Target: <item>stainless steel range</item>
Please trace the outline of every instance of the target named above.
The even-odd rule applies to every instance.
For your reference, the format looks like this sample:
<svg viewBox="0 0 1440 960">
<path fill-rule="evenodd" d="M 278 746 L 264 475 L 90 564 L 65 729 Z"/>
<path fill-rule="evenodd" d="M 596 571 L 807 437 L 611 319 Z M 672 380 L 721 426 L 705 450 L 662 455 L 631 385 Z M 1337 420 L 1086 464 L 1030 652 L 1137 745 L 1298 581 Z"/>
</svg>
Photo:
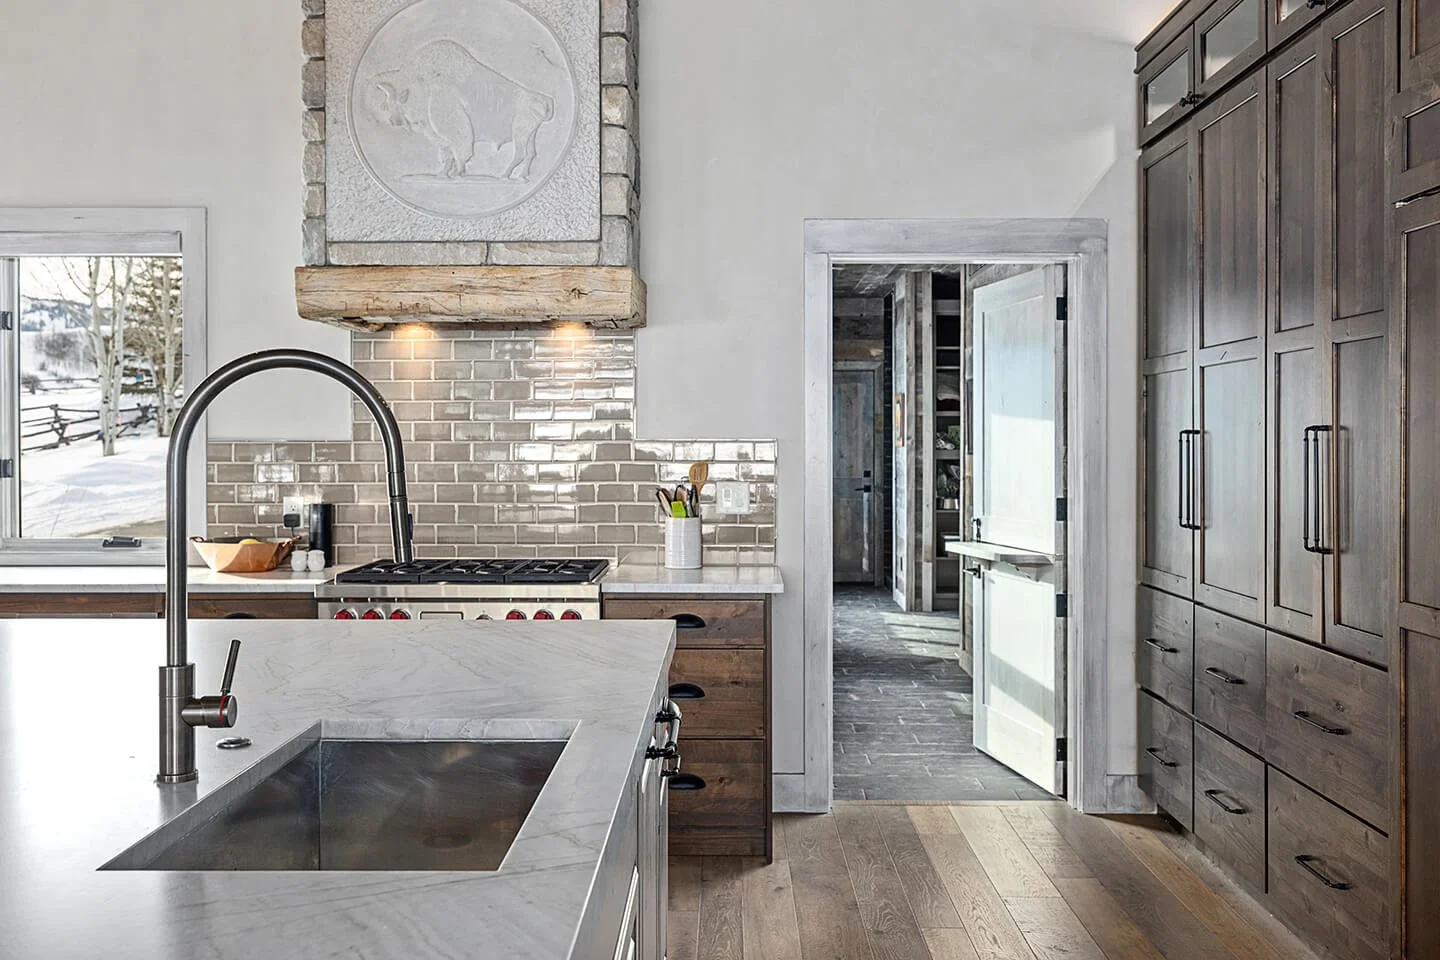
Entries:
<svg viewBox="0 0 1440 960">
<path fill-rule="evenodd" d="M 558 559 L 554 560 L 379 560 L 349 570 L 316 589 L 319 617 L 339 620 L 478 619 L 539 620 L 591 620 L 600 618 L 600 580 L 609 566 L 607 559 Z"/>
</svg>

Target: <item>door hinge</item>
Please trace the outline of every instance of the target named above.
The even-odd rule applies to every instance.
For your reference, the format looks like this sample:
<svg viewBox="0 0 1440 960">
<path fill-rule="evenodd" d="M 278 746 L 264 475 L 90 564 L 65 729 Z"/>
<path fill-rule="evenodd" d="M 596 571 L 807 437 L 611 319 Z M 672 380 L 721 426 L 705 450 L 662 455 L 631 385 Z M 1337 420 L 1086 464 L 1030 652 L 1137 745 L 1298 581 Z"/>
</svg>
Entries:
<svg viewBox="0 0 1440 960">
<path fill-rule="evenodd" d="M 1068 502 L 1067 498 L 1062 497 L 1056 499 L 1056 521 L 1061 523 L 1068 522 Z"/>
<path fill-rule="evenodd" d="M 1064 594 L 1057 594 L 1056 599 L 1056 618 L 1068 618 L 1068 595 Z"/>
<path fill-rule="evenodd" d="M 1057 297 L 1057 321 L 1064 323 L 1068 321 L 1068 296 Z"/>
<path fill-rule="evenodd" d="M 1068 745 L 1067 738 L 1056 738 L 1056 761 L 1060 763 L 1068 762 Z"/>
<path fill-rule="evenodd" d="M 0 479 L 14 479 L 14 459 L 0 459 Z"/>
<path fill-rule="evenodd" d="M 13 329 L 13 315 L 12 311 L 6 310 L 0 310 L 0 330 L 8 331 Z"/>
</svg>

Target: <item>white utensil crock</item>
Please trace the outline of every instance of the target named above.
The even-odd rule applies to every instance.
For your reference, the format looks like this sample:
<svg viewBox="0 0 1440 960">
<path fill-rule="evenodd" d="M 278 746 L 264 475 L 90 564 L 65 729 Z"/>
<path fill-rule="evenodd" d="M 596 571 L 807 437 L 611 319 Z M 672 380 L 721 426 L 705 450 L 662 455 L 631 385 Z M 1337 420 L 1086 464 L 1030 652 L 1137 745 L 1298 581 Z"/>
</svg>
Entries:
<svg viewBox="0 0 1440 960">
<path fill-rule="evenodd" d="M 673 518 L 665 518 L 665 566 L 670 569 L 699 569 L 702 565 L 701 519 L 697 517 L 687 518 Z"/>
</svg>

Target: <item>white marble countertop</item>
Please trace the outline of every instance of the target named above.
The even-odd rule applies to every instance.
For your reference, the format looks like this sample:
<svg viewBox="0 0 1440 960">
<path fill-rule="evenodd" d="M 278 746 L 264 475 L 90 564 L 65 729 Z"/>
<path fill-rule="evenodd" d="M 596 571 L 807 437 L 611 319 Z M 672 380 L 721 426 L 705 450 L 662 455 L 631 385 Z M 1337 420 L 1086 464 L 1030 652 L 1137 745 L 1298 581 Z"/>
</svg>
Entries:
<svg viewBox="0 0 1440 960">
<path fill-rule="evenodd" d="M 464 957 L 555 958 L 588 955 L 584 924 L 595 922 L 592 886 L 607 879 L 600 866 L 621 825 L 621 797 L 653 729 L 652 706 L 663 693 L 675 632 L 668 622 L 495 623 L 422 621 L 392 624 L 382 633 L 344 622 L 192 622 L 189 648 L 205 693 L 218 681 L 230 637 L 243 640 L 235 684 L 240 720 L 234 731 L 198 730 L 198 782 L 157 786 L 156 673 L 165 644 L 162 621 L 30 620 L 0 624 L 0 955 L 51 960 L 129 958 L 136 960 L 317 960 L 323 958 L 434 960 Z M 514 720 L 573 725 L 574 732 L 499 871 L 492 872 L 193 872 L 97 871 L 98 867 L 291 739 L 323 721 L 382 720 L 388 736 L 471 736 L 505 727 L 485 721 Z M 233 733 L 253 739 L 250 750 L 217 751 L 215 741 Z"/>
<path fill-rule="evenodd" d="M 165 568 L 161 566 L 0 566 L 0 593 L 110 593 L 163 592 L 165 583 Z M 234 574 L 217 573 L 204 566 L 189 567 L 189 589 L 192 594 L 233 593 L 240 594 L 280 593 L 295 594 L 312 593 L 317 585 L 324 583 L 350 566 L 334 566 L 318 572 L 295 572 L 289 569 L 288 563 L 272 573 Z"/>
<path fill-rule="evenodd" d="M 731 595 L 780 594 L 785 591 L 780 570 L 777 566 L 709 566 L 696 570 L 673 570 L 657 565 L 638 565 L 622 563 L 609 571 L 601 582 L 602 594 L 698 594 Z"/>
</svg>

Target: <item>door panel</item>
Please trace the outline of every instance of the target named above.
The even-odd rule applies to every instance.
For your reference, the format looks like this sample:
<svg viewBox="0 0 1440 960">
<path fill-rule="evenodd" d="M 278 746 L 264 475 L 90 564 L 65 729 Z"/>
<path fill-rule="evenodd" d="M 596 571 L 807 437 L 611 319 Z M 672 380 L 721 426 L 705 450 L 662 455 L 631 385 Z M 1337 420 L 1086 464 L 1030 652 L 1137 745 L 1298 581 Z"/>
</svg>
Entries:
<svg viewBox="0 0 1440 960">
<path fill-rule="evenodd" d="M 1440 398 L 1440 299 L 1440 201 L 1426 200 L 1405 209 L 1401 214 L 1401 277 L 1400 304 L 1403 311 L 1404 399 L 1402 435 L 1404 472 L 1402 515 L 1402 602 L 1440 611 L 1440 506 Z"/>
<path fill-rule="evenodd" d="M 833 575 L 836 582 L 878 583 L 878 544 L 879 526 L 876 515 L 875 474 L 876 450 L 879 441 L 875 427 L 877 403 L 877 373 L 872 370 L 836 369 L 833 375 L 833 465 L 834 472 L 833 503 L 834 545 Z"/>
<path fill-rule="evenodd" d="M 1145 210 L 1144 267 L 1145 357 L 1151 359 L 1189 351 L 1193 335 L 1194 297 L 1191 285 L 1194 245 L 1190 176 L 1191 154 L 1188 140 L 1180 139 L 1160 145 L 1147 154 L 1154 161 L 1142 164 L 1142 190 Z"/>
<path fill-rule="evenodd" d="M 1357 317 L 1385 309 L 1386 240 L 1384 218 L 1387 85 L 1385 67 L 1386 20 L 1383 7 L 1372 0 L 1359 0 L 1337 25 L 1348 28 L 1338 34 L 1331 30 L 1325 60 L 1334 95 L 1331 113 L 1334 169 L 1333 201 L 1322 208 L 1333 211 L 1334 317 Z M 1352 26 L 1342 21 L 1359 16 L 1365 18 Z"/>
<path fill-rule="evenodd" d="M 1149 375 L 1144 378 L 1144 475 L 1142 479 L 1145 515 L 1142 526 L 1142 579 L 1145 583 L 1188 597 L 1192 595 L 1193 534 L 1182 523 L 1188 464 L 1182 453 L 1180 435 L 1191 428 L 1192 386 L 1188 364 L 1183 367 Z"/>
<path fill-rule="evenodd" d="M 1056 301 L 1064 286 L 1055 286 L 1060 268 L 1045 268 L 976 289 L 974 296 L 975 496 L 975 515 L 980 523 L 980 540 L 1050 554 L 1057 553 L 1055 514 L 1057 455 L 1063 432 L 1057 400 L 1056 355 L 1061 336 Z"/>
<path fill-rule="evenodd" d="M 1269 550 L 1271 565 L 1267 580 L 1267 623 L 1304 637 L 1319 641 L 1322 565 L 1318 554 L 1306 550 L 1307 464 L 1304 445 L 1305 429 L 1319 422 L 1319 350 L 1308 348 L 1273 353 L 1270 392 L 1270 419 Z"/>
<path fill-rule="evenodd" d="M 1316 201 L 1324 148 L 1320 142 L 1319 120 L 1324 79 L 1320 59 L 1309 49 L 1275 62 L 1269 70 L 1274 112 L 1271 149 L 1272 231 L 1275 294 L 1270 332 L 1313 328 L 1319 320 L 1317 290 L 1319 229 Z"/>
<path fill-rule="evenodd" d="M 1258 358 L 1219 362 L 1200 368 L 1199 398 L 1201 441 L 1197 446 L 1195 472 L 1198 479 L 1199 497 L 1195 591 L 1197 600 L 1238 616 L 1261 619 L 1260 601 L 1264 551 L 1263 369 Z"/>
<path fill-rule="evenodd" d="M 1427 80 L 1440 79 L 1440 0 L 1400 0 L 1400 79 L 1402 88 L 1412 88 Z"/>
<path fill-rule="evenodd" d="M 1202 280 L 1199 347 L 1203 348 L 1254 339 L 1262 335 L 1265 312 L 1265 106 L 1258 79 L 1252 78 L 1226 95 L 1197 119 L 1199 142 Z"/>
</svg>

